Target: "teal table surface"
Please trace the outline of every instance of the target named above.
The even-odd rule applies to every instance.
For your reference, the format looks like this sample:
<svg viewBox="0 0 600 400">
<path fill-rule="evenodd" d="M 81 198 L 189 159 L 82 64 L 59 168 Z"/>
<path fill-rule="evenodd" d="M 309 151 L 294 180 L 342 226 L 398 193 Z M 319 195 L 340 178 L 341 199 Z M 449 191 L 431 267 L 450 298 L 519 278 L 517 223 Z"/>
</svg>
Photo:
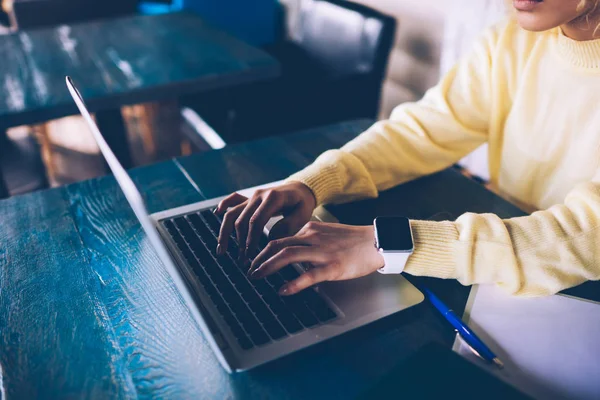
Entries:
<svg viewBox="0 0 600 400">
<path fill-rule="evenodd" d="M 349 399 L 363 392 L 398 364 L 431 341 L 450 347 L 454 337 L 452 329 L 426 302 L 370 325 L 250 371 L 229 375 L 222 369 L 152 248 L 114 179 L 107 176 L 60 188 L 0 201 L 0 391 L 7 399 L 80 398 L 322 399 Z M 320 153 L 349 141 L 369 125 L 368 121 L 354 121 L 286 136 L 251 142 L 130 171 L 152 212 L 230 193 L 238 189 L 282 179 L 311 162 Z M 330 208 L 345 223 L 368 223 L 376 213 L 400 213 L 416 218 L 427 218 L 435 214 L 454 217 L 465 211 L 494 212 L 504 217 L 523 214 L 517 209 L 451 169 L 384 192 L 379 199 Z M 463 312 L 469 289 L 453 281 L 424 279 L 431 288 L 458 312 Z"/>
<path fill-rule="evenodd" d="M 279 74 L 279 64 L 265 53 L 211 26 L 193 13 L 174 13 L 162 15 L 125 17 L 42 29 L 26 30 L 0 36 L 0 128 L 43 122 L 53 118 L 76 114 L 76 109 L 65 86 L 64 75 L 72 76 L 92 111 L 117 108 L 124 105 L 160 100 L 165 98 L 174 99 L 180 96 L 274 77 Z"/>
</svg>

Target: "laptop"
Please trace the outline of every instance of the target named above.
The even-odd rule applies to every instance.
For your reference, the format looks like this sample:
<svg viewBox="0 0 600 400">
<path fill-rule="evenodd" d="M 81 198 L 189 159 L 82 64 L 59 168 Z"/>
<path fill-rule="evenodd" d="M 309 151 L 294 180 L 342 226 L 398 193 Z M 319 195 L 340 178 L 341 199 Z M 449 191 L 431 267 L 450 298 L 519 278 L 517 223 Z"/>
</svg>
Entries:
<svg viewBox="0 0 600 400">
<path fill-rule="evenodd" d="M 298 277 L 306 269 L 302 264 L 291 265 L 263 280 L 251 281 L 246 276 L 247 267 L 237 262 L 238 245 L 235 236 L 231 237 L 228 253 L 222 256 L 215 254 L 221 219 L 211 212 L 223 198 L 217 198 L 149 215 L 141 195 L 131 178 L 112 152 L 87 109 L 82 97 L 71 79 L 66 76 L 66 83 L 72 97 L 90 129 L 106 161 L 153 247 L 222 366 L 229 372 L 247 370 L 355 329 L 420 303 L 425 297 L 401 275 L 384 275 L 376 273 L 355 280 L 324 283 L 293 296 L 278 296 L 278 289 L 285 283 Z M 334 216 L 321 209 L 314 218 L 326 222 L 335 222 Z M 272 219 L 266 227 L 261 242 L 261 247 L 267 246 L 269 230 L 278 219 Z M 240 192 L 250 196 L 257 187 Z M 274 186 L 279 182 L 274 182 L 260 187 Z"/>
</svg>

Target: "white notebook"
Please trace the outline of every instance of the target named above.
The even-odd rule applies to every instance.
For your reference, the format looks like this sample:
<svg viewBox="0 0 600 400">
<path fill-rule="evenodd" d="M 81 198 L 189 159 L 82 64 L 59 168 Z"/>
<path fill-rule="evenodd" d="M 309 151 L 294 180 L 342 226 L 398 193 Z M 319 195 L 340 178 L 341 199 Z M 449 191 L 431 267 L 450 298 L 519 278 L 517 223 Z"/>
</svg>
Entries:
<svg viewBox="0 0 600 400">
<path fill-rule="evenodd" d="M 495 286 L 477 286 L 472 289 L 465 313 L 464 319 L 505 364 L 505 368 L 500 370 L 482 361 L 458 338 L 453 346 L 455 351 L 536 399 L 600 399 L 600 304 L 561 295 L 529 299 L 510 296 Z"/>
</svg>

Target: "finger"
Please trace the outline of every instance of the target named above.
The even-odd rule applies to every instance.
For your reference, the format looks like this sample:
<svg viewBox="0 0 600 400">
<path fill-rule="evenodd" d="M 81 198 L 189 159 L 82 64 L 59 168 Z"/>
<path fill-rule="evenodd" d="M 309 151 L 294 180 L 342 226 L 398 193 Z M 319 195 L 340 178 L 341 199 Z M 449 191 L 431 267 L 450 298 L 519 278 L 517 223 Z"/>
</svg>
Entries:
<svg viewBox="0 0 600 400">
<path fill-rule="evenodd" d="M 266 261 L 257 269 L 252 273 L 251 278 L 254 279 L 261 279 L 276 272 L 286 266 L 295 263 L 305 262 L 314 263 L 323 263 L 325 255 L 320 253 L 317 248 L 313 246 L 291 246 L 284 248 Z"/>
<path fill-rule="evenodd" d="M 250 218 L 256 210 L 260 205 L 262 201 L 261 197 L 256 196 L 249 200 L 244 209 L 235 222 L 235 226 L 237 239 L 240 249 L 239 257 L 240 261 L 246 261 L 248 249 L 246 247 L 248 227 Z"/>
<path fill-rule="evenodd" d="M 282 286 L 279 291 L 279 294 L 283 296 L 287 296 L 295 294 L 307 288 L 316 284 L 330 280 L 330 279 L 333 274 L 333 267 L 314 268 L 301 275 L 296 279 Z"/>
<path fill-rule="evenodd" d="M 282 238 L 294 235 L 306 224 L 307 220 L 300 211 L 296 211 L 277 222 L 269 232 L 269 236 L 270 240 Z"/>
<path fill-rule="evenodd" d="M 283 201 L 282 196 L 272 195 L 267 195 L 259 206 L 249 220 L 248 233 L 246 244 L 247 249 L 255 249 L 263 232 L 264 228 L 267 223 L 281 208 Z"/>
<path fill-rule="evenodd" d="M 257 269 L 265 262 L 285 248 L 293 246 L 301 246 L 306 244 L 302 238 L 293 236 L 295 237 L 290 237 L 271 241 L 256 257 L 252 263 L 251 267 L 248 272 L 250 275 L 256 269 Z"/>
<path fill-rule="evenodd" d="M 221 215 L 225 213 L 227 209 L 238 205 L 248 200 L 246 197 L 238 193 L 233 193 L 222 200 L 214 211 L 216 214 Z"/>
<path fill-rule="evenodd" d="M 244 202 L 234 207 L 229 209 L 224 215 L 220 230 L 218 239 L 217 254 L 224 254 L 227 249 L 230 236 L 233 231 L 235 222 L 247 204 Z"/>
</svg>

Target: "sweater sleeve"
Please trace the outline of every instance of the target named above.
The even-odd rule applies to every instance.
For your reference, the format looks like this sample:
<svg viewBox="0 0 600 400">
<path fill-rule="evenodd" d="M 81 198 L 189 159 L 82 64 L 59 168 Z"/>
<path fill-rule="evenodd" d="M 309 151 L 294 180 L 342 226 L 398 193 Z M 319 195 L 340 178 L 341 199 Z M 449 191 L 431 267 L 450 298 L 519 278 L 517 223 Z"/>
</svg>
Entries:
<svg viewBox="0 0 600 400">
<path fill-rule="evenodd" d="M 379 122 L 340 149 L 325 152 L 311 165 L 288 179 L 306 184 L 314 193 L 318 204 L 339 203 L 367 197 L 376 197 L 378 192 L 419 177 L 447 168 L 487 140 L 492 99 L 492 53 L 497 43 L 497 29 L 490 29 L 477 43 L 472 53 L 453 68 L 437 86 L 428 91 L 420 102 L 402 104 L 394 110 L 389 120 Z"/>
<path fill-rule="evenodd" d="M 411 221 L 415 242 L 415 250 L 406 267 L 406 273 L 456 279 L 465 284 L 496 284 L 513 294 L 524 296 L 540 296 L 553 294 L 586 281 L 600 279 L 600 172 L 594 181 L 578 185 L 568 194 L 564 203 L 528 216 L 503 220 L 492 214 L 464 214 L 455 222 Z"/>
</svg>

